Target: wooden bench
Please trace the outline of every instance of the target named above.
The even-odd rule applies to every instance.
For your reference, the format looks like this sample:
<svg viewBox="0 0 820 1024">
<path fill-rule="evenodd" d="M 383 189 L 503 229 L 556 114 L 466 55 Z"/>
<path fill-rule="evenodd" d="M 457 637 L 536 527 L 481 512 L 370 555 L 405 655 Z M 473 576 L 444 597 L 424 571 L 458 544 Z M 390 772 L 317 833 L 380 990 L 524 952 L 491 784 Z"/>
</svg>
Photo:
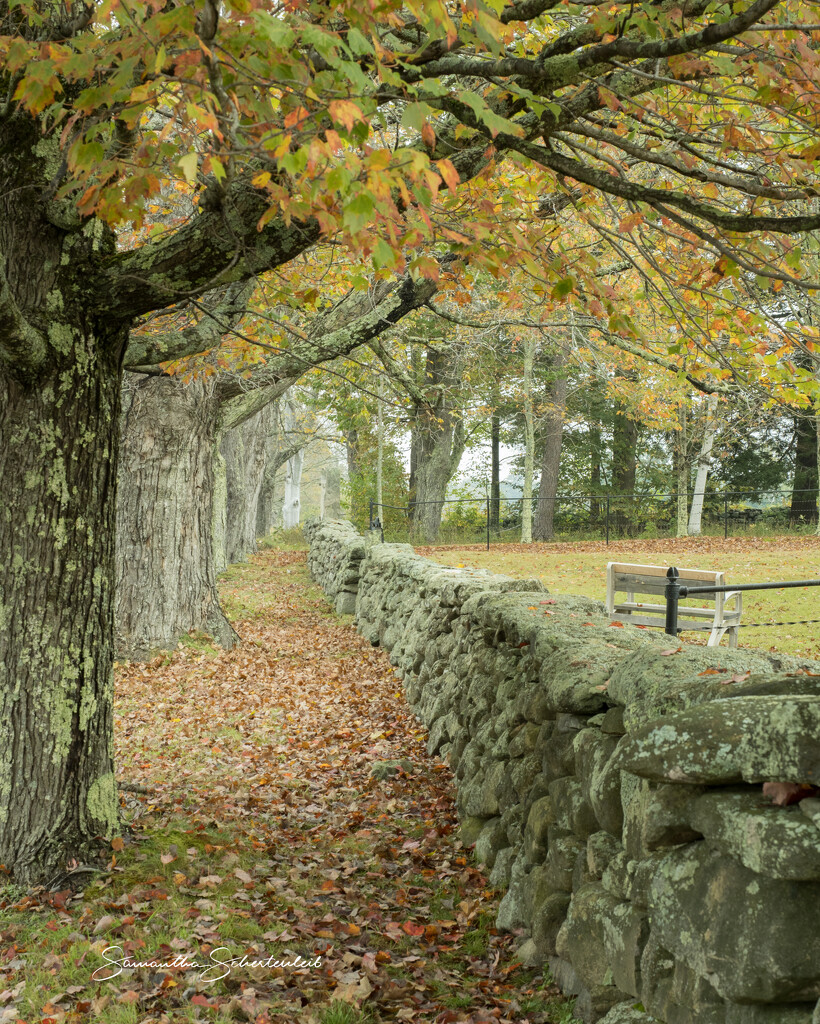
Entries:
<svg viewBox="0 0 820 1024">
<path fill-rule="evenodd" d="M 609 562 L 607 568 L 606 611 L 614 620 L 628 622 L 635 625 L 665 628 L 666 603 L 665 594 L 667 567 Z M 702 629 L 707 619 L 712 621 L 707 646 L 717 646 L 725 633 L 729 632 L 729 647 L 737 647 L 739 625 L 742 612 L 742 592 L 730 592 L 711 594 L 698 594 L 680 601 L 678 616 L 679 630 Z M 685 586 L 726 586 L 725 573 L 716 571 L 679 569 L 679 582 Z M 660 598 L 660 603 L 649 603 L 635 599 L 644 596 Z M 626 600 L 617 600 L 617 595 L 626 593 Z"/>
</svg>

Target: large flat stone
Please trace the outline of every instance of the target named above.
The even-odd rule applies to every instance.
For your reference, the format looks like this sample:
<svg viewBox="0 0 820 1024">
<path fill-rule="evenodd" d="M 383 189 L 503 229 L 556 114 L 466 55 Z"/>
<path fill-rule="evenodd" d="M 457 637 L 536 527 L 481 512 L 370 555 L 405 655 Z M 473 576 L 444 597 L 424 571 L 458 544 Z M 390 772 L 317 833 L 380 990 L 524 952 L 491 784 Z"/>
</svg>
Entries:
<svg viewBox="0 0 820 1024">
<path fill-rule="evenodd" d="M 623 740 L 613 759 L 618 767 L 650 780 L 720 785 L 742 782 L 786 781 L 816 783 L 820 780 L 820 698 L 812 696 L 784 697 L 749 696 L 715 701 L 700 707 L 678 712 L 644 726 Z"/>
<path fill-rule="evenodd" d="M 755 695 L 820 695 L 820 679 L 812 675 L 790 676 L 784 669 L 794 670 L 803 665 L 820 673 L 820 665 L 814 661 L 803 661 L 792 656 L 769 652 L 700 647 L 683 643 L 674 653 L 661 653 L 657 646 L 646 644 L 618 664 L 613 671 L 607 692 L 611 701 L 625 707 L 624 717 L 627 730 L 631 732 L 658 717 L 716 700 Z M 664 637 L 666 651 L 676 650 L 668 637 Z"/>
<path fill-rule="evenodd" d="M 785 807 L 774 806 L 764 798 L 760 789 L 752 791 L 744 789 L 733 791 L 712 791 L 698 797 L 688 805 L 688 817 L 692 827 L 725 852 L 755 872 L 780 880 L 820 880 L 820 831 L 796 805 Z"/>
<path fill-rule="evenodd" d="M 817 927 L 816 907 L 820 906 L 820 883 L 780 881 L 763 878 L 701 841 L 673 850 L 658 862 L 649 892 L 649 916 L 658 941 L 700 977 L 707 979 L 723 998 L 735 1002 L 800 1002 L 820 996 L 820 931 Z"/>
</svg>

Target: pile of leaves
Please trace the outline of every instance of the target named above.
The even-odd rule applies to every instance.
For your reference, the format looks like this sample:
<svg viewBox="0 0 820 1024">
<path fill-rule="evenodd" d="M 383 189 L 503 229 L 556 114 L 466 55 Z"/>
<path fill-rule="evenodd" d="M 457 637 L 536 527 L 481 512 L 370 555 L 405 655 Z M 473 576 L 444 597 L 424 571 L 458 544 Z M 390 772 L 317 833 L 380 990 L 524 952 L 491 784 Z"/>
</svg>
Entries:
<svg viewBox="0 0 820 1024">
<path fill-rule="evenodd" d="M 231 652 L 215 650 L 205 637 L 195 637 L 148 663 L 118 665 L 116 740 L 124 826 L 103 870 L 79 864 L 51 891 L 0 890 L 0 1021 L 142 1024 L 200 1020 L 330 1024 L 400 1021 L 541 1024 L 571 1020 L 570 1008 L 542 972 L 517 964 L 514 951 L 521 937 L 497 934 L 493 926 L 499 898 L 458 840 L 451 775 L 445 766 L 425 754 L 425 733 L 409 709 L 385 654 L 360 638 L 350 622 L 338 620 L 307 576 L 304 553 L 266 550 L 224 578 L 223 599 L 243 642 Z M 212 962 L 245 957 L 218 981 Z M 123 958 L 156 965 L 129 969 L 108 961 Z"/>
</svg>

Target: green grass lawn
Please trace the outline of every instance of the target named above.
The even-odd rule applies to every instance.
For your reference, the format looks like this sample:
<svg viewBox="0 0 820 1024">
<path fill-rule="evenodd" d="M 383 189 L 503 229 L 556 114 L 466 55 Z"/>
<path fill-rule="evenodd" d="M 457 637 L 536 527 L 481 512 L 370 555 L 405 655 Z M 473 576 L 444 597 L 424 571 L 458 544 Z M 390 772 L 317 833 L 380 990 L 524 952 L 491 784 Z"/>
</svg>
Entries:
<svg viewBox="0 0 820 1024">
<path fill-rule="evenodd" d="M 605 600 L 607 561 L 619 561 L 725 571 L 728 584 L 820 578 L 820 538 L 808 536 L 766 538 L 740 537 L 727 539 L 711 537 L 702 538 L 620 541 L 607 545 L 601 542 L 493 545 L 489 552 L 477 546 L 454 548 L 416 548 L 418 552 L 447 565 L 477 567 L 517 577 L 539 579 L 554 593 L 579 594 Z M 820 587 L 750 592 L 743 595 L 743 623 L 820 619 Z M 741 629 L 740 645 L 816 658 L 820 657 L 820 623 L 808 625 L 770 626 Z M 684 633 L 683 640 L 706 643 L 706 634 Z"/>
</svg>

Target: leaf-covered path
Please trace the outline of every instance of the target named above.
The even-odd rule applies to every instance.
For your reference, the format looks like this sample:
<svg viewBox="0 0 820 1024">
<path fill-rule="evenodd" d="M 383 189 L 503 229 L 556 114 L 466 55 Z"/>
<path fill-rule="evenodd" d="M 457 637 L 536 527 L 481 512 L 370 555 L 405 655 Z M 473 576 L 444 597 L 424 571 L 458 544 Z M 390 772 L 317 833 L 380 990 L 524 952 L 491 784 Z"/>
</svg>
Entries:
<svg viewBox="0 0 820 1024">
<path fill-rule="evenodd" d="M 221 593 L 243 643 L 228 653 L 193 642 L 147 665 L 127 664 L 118 670 L 116 734 L 126 827 L 104 872 L 77 895 L 69 890 L 5 899 L 0 988 L 10 1020 L 105 1020 L 107 1024 L 199 1020 L 340 1024 L 402 1020 L 426 1022 L 560 1022 L 570 1019 L 568 1007 L 538 972 L 515 965 L 516 937 L 496 935 L 492 927 L 499 899 L 458 842 L 451 775 L 444 765 L 426 756 L 424 732 L 410 711 L 385 654 L 360 638 L 349 621 L 339 621 L 306 574 L 304 553 L 265 551 L 226 576 Z M 207 964 L 212 950 L 229 947 L 221 957 L 321 959 L 321 967 L 235 966 L 223 981 L 209 982 L 188 966 L 129 970 L 103 982 L 90 977 L 113 944 L 134 960 L 169 962 L 179 956 Z M 384 779 L 373 776 L 373 767 L 384 760 L 405 762 Z"/>
</svg>

